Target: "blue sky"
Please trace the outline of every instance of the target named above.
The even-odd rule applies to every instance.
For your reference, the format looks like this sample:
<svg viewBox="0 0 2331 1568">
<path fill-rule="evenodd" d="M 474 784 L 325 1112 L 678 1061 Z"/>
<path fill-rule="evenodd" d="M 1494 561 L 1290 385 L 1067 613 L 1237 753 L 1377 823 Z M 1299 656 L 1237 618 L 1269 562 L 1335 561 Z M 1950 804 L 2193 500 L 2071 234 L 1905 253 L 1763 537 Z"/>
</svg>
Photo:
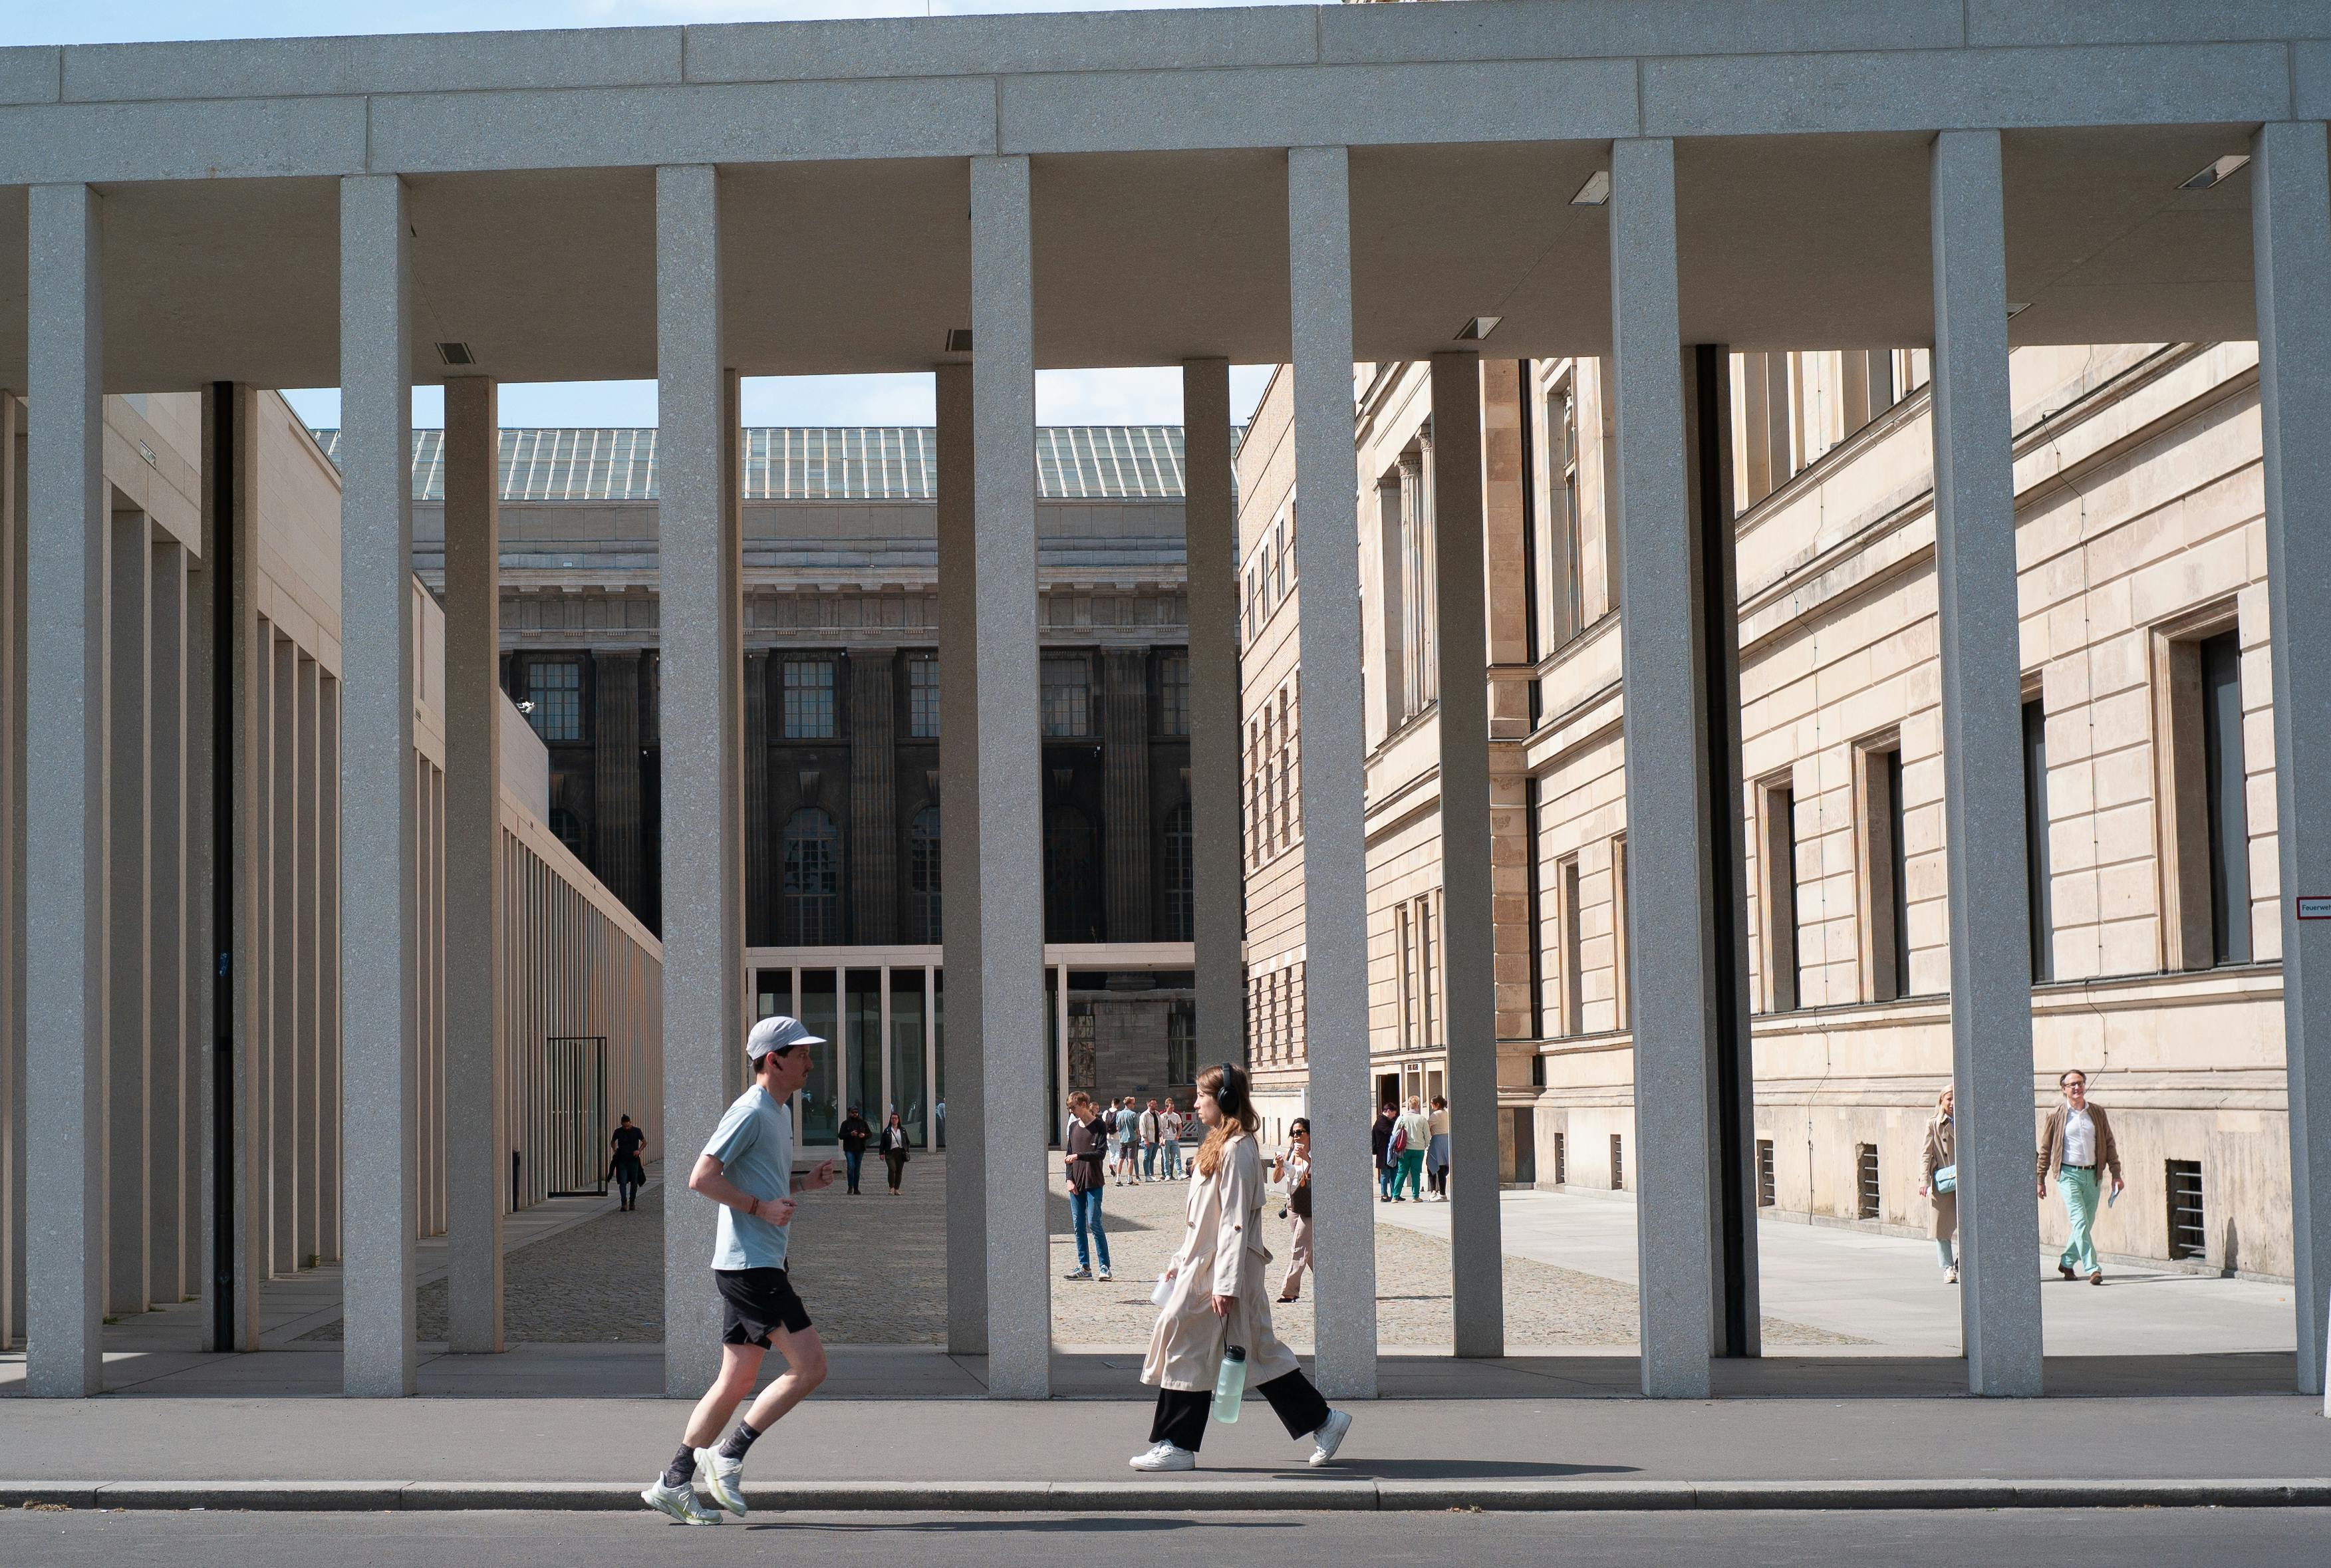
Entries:
<svg viewBox="0 0 2331 1568">
<path fill-rule="evenodd" d="M 62 6 L 0 2 L 0 46 L 416 32 L 637 25 L 820 18 L 1146 8 L 1149 0 L 86 0 Z M 753 424 L 930 423 L 934 413 L 930 376 L 918 375 L 754 379 L 744 389 L 744 419 Z M 1038 419 L 1044 423 L 1179 423 L 1179 374 L 1172 369 L 1041 372 L 1037 388 Z M 513 425 L 628 425 L 655 423 L 655 387 L 652 382 L 507 385 L 500 397 L 503 423 Z M 338 392 L 325 388 L 290 394 L 303 417 L 319 426 L 338 423 Z M 1241 366 L 1232 371 L 1232 410 L 1242 420 L 1261 394 L 1268 367 Z M 434 388 L 416 389 L 414 416 L 424 426 L 442 423 L 442 399 Z M 1175 5 L 1209 5 L 1225 0 L 1171 0 Z"/>
</svg>

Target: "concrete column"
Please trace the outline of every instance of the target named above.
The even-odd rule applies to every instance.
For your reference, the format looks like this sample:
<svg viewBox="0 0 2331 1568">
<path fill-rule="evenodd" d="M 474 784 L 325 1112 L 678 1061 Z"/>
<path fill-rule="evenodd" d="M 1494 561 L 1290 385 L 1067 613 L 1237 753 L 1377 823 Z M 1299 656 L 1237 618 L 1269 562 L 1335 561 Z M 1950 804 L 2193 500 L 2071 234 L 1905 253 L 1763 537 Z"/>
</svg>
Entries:
<svg viewBox="0 0 2331 1568">
<path fill-rule="evenodd" d="M 262 1173 L 265 1032 L 261 1000 L 260 921 L 263 844 L 257 805 L 262 785 L 263 643 L 256 613 L 257 558 L 254 494 L 257 394 L 247 387 L 218 382 L 204 392 L 203 564 L 201 630 L 208 677 L 198 688 L 205 719 L 192 730 L 203 746 L 201 856 L 194 882 L 205 930 L 198 1021 L 202 1041 L 198 1117 L 203 1175 L 199 1233 L 205 1269 L 205 1350 L 245 1350 L 257 1347 L 266 1213 Z"/>
<path fill-rule="evenodd" d="M 166 537 L 152 545 L 147 632 L 152 676 L 148 705 L 148 879 L 147 937 L 149 955 L 147 1113 L 147 1294 L 153 1305 L 173 1305 L 196 1289 L 187 1264 L 182 1197 L 196 1174 L 186 1157 L 187 1107 L 189 949 L 186 906 L 187 764 L 186 698 L 193 670 L 186 632 L 187 555 L 181 544 Z"/>
<path fill-rule="evenodd" d="M 1243 876 L 1242 861 L 1241 694 L 1237 541 L 1227 359 L 1185 360 L 1183 369 L 1187 584 L 1190 674 L 1189 714 L 1194 896 L 1195 1022 L 1200 1062 L 1245 1060 L 1243 974 Z"/>
<path fill-rule="evenodd" d="M 1754 1106 L 1746 931 L 1746 881 L 1740 727 L 1738 601 L 1731 453 L 1730 353 L 1723 346 L 1700 344 L 1685 351 L 1685 451 L 1695 622 L 1690 661 L 1698 687 L 1707 909 L 1711 1036 L 1707 1072 L 1709 1142 L 1711 1348 L 1717 1356 L 1746 1357 L 1761 1354 L 1755 1217 Z"/>
<path fill-rule="evenodd" d="M 324 1079 L 332 1069 L 324 1052 L 320 1016 L 321 971 L 327 965 L 327 952 L 320 941 L 319 718 L 319 667 L 314 659 L 295 650 L 292 685 L 292 775 L 296 791 L 294 839 L 290 850 L 294 897 L 292 908 L 293 1026 L 299 1051 L 299 1163 L 294 1175 L 298 1257 L 301 1267 L 327 1257 L 322 1204 L 325 1156 L 330 1145 L 324 1118 L 336 1108 Z"/>
<path fill-rule="evenodd" d="M 1297 464 L 1296 546 L 1300 600 L 1331 612 L 1300 616 L 1301 792 L 1310 1119 L 1317 1163 L 1314 1218 L 1320 1242 L 1317 1277 L 1317 1382 L 1330 1398 L 1373 1398 L 1376 1391 L 1376 1326 L 1373 1194 L 1367 1174 L 1370 1078 L 1362 674 L 1357 618 L 1341 611 L 1357 603 L 1357 468 L 1355 450 L 1348 155 L 1340 147 L 1290 149 L 1288 166 L 1294 435 Z"/>
<path fill-rule="evenodd" d="M 27 729 L 43 741 L 26 752 L 26 859 L 27 1391 L 34 1395 L 77 1396 L 101 1392 L 104 1059 L 108 1032 L 109 716 L 110 691 L 107 613 L 111 535 L 102 468 L 102 222 L 100 197 L 87 185 L 33 186 L 28 195 L 29 399 L 43 412 L 30 434 L 25 477 L 30 504 L 27 559 Z"/>
<path fill-rule="evenodd" d="M 899 825 L 896 800 L 895 649 L 853 650 L 848 661 L 851 772 L 848 854 L 844 862 L 845 883 L 852 916 L 852 940 L 861 945 L 893 944 L 898 934 Z"/>
<path fill-rule="evenodd" d="M 642 884 L 643 868 L 641 718 L 641 653 L 636 650 L 594 651 L 594 791 L 593 868 L 601 881 L 636 915 L 650 907 Z"/>
<path fill-rule="evenodd" d="M 339 957 L 343 1053 L 343 1231 L 345 1328 L 344 1389 L 348 1395 L 400 1396 L 414 1392 L 415 1371 L 416 1095 L 415 790 L 414 758 L 414 608 L 411 585 L 410 267 L 404 189 L 395 176 L 353 176 L 341 180 L 342 601 L 341 940 Z"/>
<path fill-rule="evenodd" d="M 776 945 L 779 934 L 777 925 L 778 896 L 769 819 L 769 674 L 772 659 L 766 651 L 747 654 L 744 663 L 742 701 L 744 718 L 742 754 L 746 869 L 745 939 L 749 946 Z M 845 875 L 853 870 L 845 861 Z"/>
<path fill-rule="evenodd" d="M 1933 146 L 1931 185 L 1935 333 L 1932 419 L 1943 707 L 1953 1042 L 1956 1107 L 1963 1335 L 1971 1392 L 1980 1395 L 2038 1396 L 2042 1376 L 2037 1214 L 2032 1197 L 2033 1062 L 2022 759 L 2021 670 L 2000 140 L 1998 131 L 1943 132 Z"/>
<path fill-rule="evenodd" d="M 663 983 L 665 1206 L 665 1372 L 668 1394 L 692 1397 L 710 1383 L 718 1364 L 719 1315 L 709 1269 L 717 1223 L 713 1206 L 686 1190 L 687 1173 L 743 1082 L 728 1066 L 741 1056 L 742 1018 L 738 718 L 742 667 L 740 562 L 733 510 L 731 410 L 723 353 L 717 173 L 709 165 L 663 167 L 657 174 L 657 281 L 660 394 Z"/>
<path fill-rule="evenodd" d="M 277 1157 L 275 1128 L 280 1096 L 280 1049 L 272 997 L 275 836 L 271 803 L 274 792 L 273 746 L 274 630 L 263 617 L 252 622 L 246 698 L 250 746 L 246 786 L 250 820 L 250 853 L 238 868 L 247 879 L 252 910 L 252 942 L 238 955 L 244 969 L 252 1114 L 238 1131 L 252 1162 L 250 1212 L 254 1264 L 262 1281 L 277 1269 L 275 1238 L 279 1205 L 274 1183 Z"/>
<path fill-rule="evenodd" d="M 975 495 L 972 366 L 963 361 L 936 367 L 936 514 L 940 662 L 941 901 L 947 1072 L 947 1249 L 949 1354 L 985 1356 L 988 1344 L 987 1253 L 981 941 L 977 891 L 980 886 L 979 707 L 976 685 L 979 557 Z"/>
<path fill-rule="evenodd" d="M 109 898 L 109 1040 L 106 1078 L 106 1310 L 110 1315 L 139 1315 L 147 1307 L 148 1198 L 147 1079 L 150 1069 L 147 1000 L 147 701 L 151 673 L 147 633 L 150 608 L 151 523 L 142 512 L 118 509 L 111 516 L 110 590 L 108 607 L 111 661 Z"/>
<path fill-rule="evenodd" d="M 1150 804 L 1146 649 L 1108 648 L 1101 651 L 1103 787 L 1102 852 L 1105 866 L 1107 939 L 1115 942 L 1147 942 L 1152 936 L 1155 837 Z"/>
<path fill-rule="evenodd" d="M 973 479 L 975 638 L 969 674 L 974 688 L 979 862 L 975 881 L 953 883 L 952 909 L 978 920 L 990 1391 L 997 1398 L 1040 1399 L 1050 1395 L 1050 1261 L 1045 1202 L 1049 1185 L 1042 966 L 1043 917 L 1040 766 L 1030 170 L 1026 157 L 994 157 L 971 162 L 972 429 L 979 458 Z"/>
<path fill-rule="evenodd" d="M 1481 365 L 1473 352 L 1445 352 L 1431 360 L 1437 649 L 1440 690 L 1437 723 L 1442 894 L 1443 963 L 1451 1155 L 1451 1231 L 1455 1351 L 1460 1357 L 1503 1355 L 1494 908 L 1492 889 Z"/>
<path fill-rule="evenodd" d="M 1715 953 L 1708 921 L 1706 695 L 1696 659 L 1677 657 L 1698 635 L 1678 302 L 1673 142 L 1643 138 L 1613 144 L 1610 220 L 1622 570 L 1627 610 L 1621 627 L 1628 716 L 1625 730 L 1630 988 L 1635 1092 L 1642 1389 L 1649 1397 L 1707 1398 L 1712 1336 L 1709 1070 L 1714 1035 Z"/>
<path fill-rule="evenodd" d="M 317 777 L 319 782 L 316 881 L 320 890 L 317 937 L 319 954 L 318 997 L 319 1079 L 319 1250 L 326 1259 L 343 1257 L 342 1140 L 344 1088 L 339 968 L 334 958 L 340 951 L 342 883 L 340 874 L 340 681 L 328 675 L 319 675 Z"/>
<path fill-rule="evenodd" d="M 24 690 L 25 643 L 24 489 L 19 449 L 23 435 L 22 405 L 14 396 L 0 389 L 0 1346 L 13 1346 L 24 1331 L 24 975 L 23 961 L 25 847 L 24 829 L 25 737 Z"/>
<path fill-rule="evenodd" d="M 269 821 L 271 841 L 270 862 L 269 991 L 272 1032 L 271 1190 L 274 1210 L 270 1242 L 273 1271 L 281 1278 L 295 1274 L 307 1260 L 301 1248 L 300 1174 L 303 1162 L 313 1155 L 314 1128 L 306 1119 L 313 1106 L 312 1039 L 300 1031 L 299 1012 L 299 812 L 297 672 L 300 650 L 288 638 L 278 635 L 271 642 Z"/>
<path fill-rule="evenodd" d="M 500 687 L 499 476 L 498 387 L 490 377 L 453 379 L 445 385 L 445 660 L 447 1182 L 451 1349 L 458 1353 L 495 1353 L 503 1350 L 502 1217 L 509 1208 L 508 1164 L 502 1131 L 503 860 L 500 840 L 500 732 L 504 698 Z"/>
<path fill-rule="evenodd" d="M 2298 921 L 2297 899 L 2331 894 L 2331 636 L 2307 602 L 2331 575 L 2331 185 L 2323 123 L 2269 123 L 2258 134 L 2251 173 L 2268 556 L 2284 1002 L 2292 1175 L 2298 1384 L 2302 1392 L 2326 1391 L 2326 1292 L 2331 1292 L 2331 921 Z"/>
</svg>

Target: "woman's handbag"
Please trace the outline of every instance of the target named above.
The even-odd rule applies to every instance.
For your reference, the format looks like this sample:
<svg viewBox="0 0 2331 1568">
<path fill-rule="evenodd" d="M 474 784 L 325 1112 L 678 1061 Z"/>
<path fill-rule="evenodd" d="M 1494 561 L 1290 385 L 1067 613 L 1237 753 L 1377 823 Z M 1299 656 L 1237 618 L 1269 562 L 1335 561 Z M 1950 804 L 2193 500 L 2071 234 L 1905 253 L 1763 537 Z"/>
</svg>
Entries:
<svg viewBox="0 0 2331 1568">
<path fill-rule="evenodd" d="M 1955 1167 L 1955 1164 L 1938 1167 L 1935 1172 L 1932 1184 L 1934 1192 L 1939 1194 L 1955 1193 L 1956 1184 Z"/>
</svg>

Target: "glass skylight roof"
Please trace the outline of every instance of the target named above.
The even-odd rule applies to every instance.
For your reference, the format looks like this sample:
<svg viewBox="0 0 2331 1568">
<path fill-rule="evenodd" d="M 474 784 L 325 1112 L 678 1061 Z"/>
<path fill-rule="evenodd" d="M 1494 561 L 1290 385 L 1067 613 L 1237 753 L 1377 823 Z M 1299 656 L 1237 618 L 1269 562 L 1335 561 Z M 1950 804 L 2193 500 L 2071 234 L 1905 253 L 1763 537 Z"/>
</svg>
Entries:
<svg viewBox="0 0 2331 1568">
<path fill-rule="evenodd" d="M 745 498 L 747 501 L 852 499 L 931 500 L 936 497 L 936 432 L 928 427 L 748 427 L 745 432 Z M 509 501 L 641 501 L 657 499 L 654 428 L 538 428 L 500 432 L 501 494 Z M 1174 426 L 1042 426 L 1036 432 L 1040 492 L 1043 499 L 1179 499 L 1184 495 L 1183 431 Z M 443 498 L 443 432 L 427 428 L 414 432 L 414 497 L 435 502 Z M 338 463 L 338 430 L 312 432 L 327 455 Z"/>
</svg>

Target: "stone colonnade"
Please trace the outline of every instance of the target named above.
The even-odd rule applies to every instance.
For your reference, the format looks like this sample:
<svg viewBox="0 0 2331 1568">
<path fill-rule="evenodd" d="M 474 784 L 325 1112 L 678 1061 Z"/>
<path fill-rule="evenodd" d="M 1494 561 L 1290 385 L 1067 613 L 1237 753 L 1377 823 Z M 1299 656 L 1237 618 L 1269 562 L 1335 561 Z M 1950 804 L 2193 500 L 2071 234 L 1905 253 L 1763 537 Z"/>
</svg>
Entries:
<svg viewBox="0 0 2331 1568">
<path fill-rule="evenodd" d="M 1616 387 L 1637 1107 L 1642 1161 L 1642 1387 L 1648 1394 L 1705 1398 L 1718 1354 L 1753 1351 L 1753 1226 L 1744 1145 L 1726 660 L 1698 525 L 1708 516 L 1706 383 L 1680 337 L 1674 142 L 1623 138 L 1611 147 L 1612 364 Z M 945 793 L 948 881 L 977 889 L 947 933 L 956 1064 L 950 1271 L 959 1305 L 949 1326 L 958 1351 L 985 1351 L 993 1391 L 1034 1398 L 1050 1391 L 1038 837 L 1031 191 L 1025 156 L 971 159 L 971 302 L 975 356 L 940 372 Z M 1932 146 L 1936 459 L 1959 1158 L 1970 1260 L 1963 1297 L 1970 1387 L 2003 1395 L 2041 1390 L 2029 1191 L 2030 999 L 2020 801 L 2001 134 L 1947 130 Z M 94 1387 L 110 950 L 109 707 L 84 699 L 116 678 L 103 610 L 112 569 L 97 455 L 100 326 L 96 204 L 84 185 L 33 191 L 30 714 L 51 744 L 27 760 L 33 1386 L 66 1393 Z M 412 768 L 414 640 L 407 460 L 411 308 L 404 187 L 395 176 L 341 181 L 346 680 L 342 839 L 348 1389 L 395 1395 L 413 1389 L 416 902 L 411 865 L 423 810 Z M 1342 147 L 1297 147 L 1288 153 L 1287 217 L 1301 590 L 1308 1031 L 1317 1159 L 1318 1381 L 1332 1396 L 1375 1392 L 1375 1281 L 1363 1173 L 1369 1105 L 1349 159 Z M 700 1141 L 740 1079 L 738 457 L 736 368 L 724 362 L 718 177 L 709 165 L 657 171 L 655 262 L 663 494 L 664 1141 L 682 1151 Z M 2288 603 L 2292 583 L 2331 572 L 2331 184 L 2321 123 L 2269 125 L 2258 140 L 2255 208 L 2283 893 L 2331 892 L 2331 637 Z M 2331 992 L 2313 972 L 2321 945 L 2285 897 L 2301 1382 L 2319 1388 L 2331 1259 Z M 700 1388 L 712 1369 L 711 1216 L 683 1206 L 667 1230 L 667 1384 L 675 1394 Z M 1441 562 L 1449 745 L 1476 745 L 1479 509 L 1458 507 Z M 1227 822 L 1223 583 L 1193 592 L 1202 821 Z M 1499 1350 L 1495 1196 L 1479 1174 L 1458 1188 L 1459 1346 L 1471 1355 Z M 1460 1041 L 1451 1064 L 1460 1142 L 1489 1148 L 1494 1042 Z M 1228 996 L 1232 898 L 1201 876 L 1198 946 L 1206 994 Z M 1478 838 L 1489 784 L 1473 762 L 1448 774 L 1452 850 Z M 1488 928 L 1487 875 L 1451 865 L 1452 950 Z M 1227 465 L 1212 451 L 1190 470 L 1193 528 L 1226 518 Z M 1219 360 L 1188 369 L 1196 418 L 1218 408 Z M 1451 454 L 1443 485 L 1479 485 L 1479 452 Z"/>
</svg>

